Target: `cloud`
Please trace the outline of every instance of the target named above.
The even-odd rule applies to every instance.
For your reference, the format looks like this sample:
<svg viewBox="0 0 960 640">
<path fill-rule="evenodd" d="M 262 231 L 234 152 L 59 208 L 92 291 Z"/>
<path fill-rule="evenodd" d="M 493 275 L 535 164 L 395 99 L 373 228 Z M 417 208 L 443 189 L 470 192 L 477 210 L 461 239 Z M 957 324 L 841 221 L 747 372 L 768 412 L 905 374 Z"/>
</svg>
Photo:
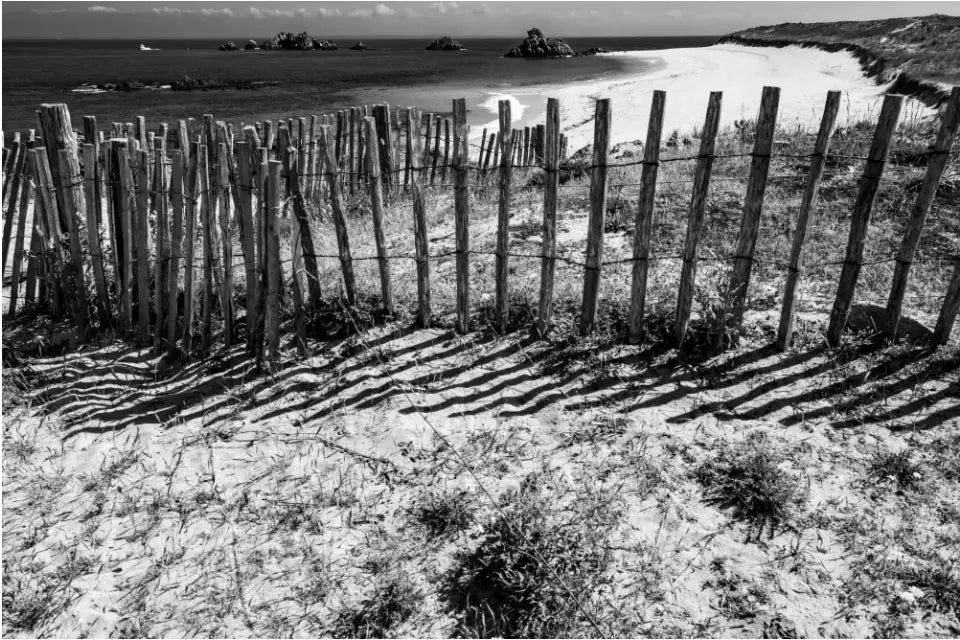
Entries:
<svg viewBox="0 0 960 640">
<path fill-rule="evenodd" d="M 114 7 L 110 7 L 99 5 L 95 5 L 88 7 L 88 12 L 103 13 L 116 13 L 118 10 Z"/>
<path fill-rule="evenodd" d="M 666 12 L 666 16 L 673 19 L 680 19 L 684 16 L 684 12 L 679 9 L 673 9 Z"/>
<path fill-rule="evenodd" d="M 293 18 L 295 14 L 294 10 L 262 9 L 254 7 L 249 7 L 249 14 L 256 19 L 278 17 L 289 18 Z"/>
<path fill-rule="evenodd" d="M 369 10 L 365 9 L 358 9 L 349 13 L 347 17 L 355 17 L 368 18 L 372 16 L 373 12 Z"/>
<path fill-rule="evenodd" d="M 458 8 L 457 2 L 435 2 L 431 4 L 431 8 L 435 9 L 439 14 L 445 14 L 449 10 L 454 10 Z"/>
<path fill-rule="evenodd" d="M 395 15 L 397 12 L 393 9 L 383 4 L 377 4 L 373 11 L 374 15 L 381 16 L 388 16 Z"/>
<path fill-rule="evenodd" d="M 164 6 L 159 8 L 155 7 L 151 10 L 156 14 L 161 15 L 180 15 L 184 12 L 178 8 L 173 8 Z"/>
<path fill-rule="evenodd" d="M 206 17 L 215 16 L 232 17 L 236 14 L 229 8 L 217 9 L 184 9 L 177 7 L 172 7 L 164 6 L 162 7 L 153 7 L 152 12 L 157 15 L 181 16 L 182 15 L 198 15 Z"/>
<path fill-rule="evenodd" d="M 341 12 L 337 9 L 320 8 L 317 10 L 317 14 L 323 17 L 329 17 L 340 16 Z"/>
<path fill-rule="evenodd" d="M 203 16 L 218 16 L 233 17 L 234 13 L 231 9 L 227 8 L 221 9 L 201 9 L 199 13 Z"/>
</svg>

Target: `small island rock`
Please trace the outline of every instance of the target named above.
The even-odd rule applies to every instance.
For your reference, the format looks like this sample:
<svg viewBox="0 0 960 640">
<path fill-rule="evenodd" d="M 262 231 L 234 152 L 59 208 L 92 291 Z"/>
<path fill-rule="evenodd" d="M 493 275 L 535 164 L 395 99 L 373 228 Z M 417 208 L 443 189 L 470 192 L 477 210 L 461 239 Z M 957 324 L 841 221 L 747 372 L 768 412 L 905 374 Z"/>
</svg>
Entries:
<svg viewBox="0 0 960 640">
<path fill-rule="evenodd" d="M 579 53 L 579 55 L 584 56 L 590 56 L 600 54 L 607 54 L 612 52 L 608 49 L 600 47 L 593 47 Z"/>
<path fill-rule="evenodd" d="M 239 48 L 235 42 L 231 41 L 227 41 L 219 44 L 218 50 L 223 51 L 235 51 Z"/>
<path fill-rule="evenodd" d="M 448 36 L 444 36 L 441 38 L 433 41 L 424 49 L 435 51 L 439 50 L 442 51 L 459 51 L 465 48 L 462 44 L 454 40 Z"/>
<path fill-rule="evenodd" d="M 366 50 L 369 48 L 363 43 L 359 41 L 349 48 L 351 49 L 349 50 Z"/>
<path fill-rule="evenodd" d="M 504 57 L 573 57 L 578 54 L 564 41 L 556 38 L 546 38 L 538 28 L 534 28 L 527 31 L 527 36 L 518 46 L 511 49 Z"/>
<path fill-rule="evenodd" d="M 255 40 L 249 40 L 247 44 L 244 47 L 245 50 L 257 50 L 260 48 Z"/>
</svg>

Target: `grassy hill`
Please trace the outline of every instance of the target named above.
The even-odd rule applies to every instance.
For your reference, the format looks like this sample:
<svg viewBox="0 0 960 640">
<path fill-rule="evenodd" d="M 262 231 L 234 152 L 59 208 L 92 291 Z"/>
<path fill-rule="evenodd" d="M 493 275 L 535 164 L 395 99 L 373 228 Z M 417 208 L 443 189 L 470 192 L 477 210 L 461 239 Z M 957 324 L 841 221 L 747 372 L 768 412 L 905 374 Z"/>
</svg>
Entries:
<svg viewBox="0 0 960 640">
<path fill-rule="evenodd" d="M 960 17 L 936 14 L 931 16 L 877 20 L 821 23 L 788 23 L 750 28 L 724 36 L 720 42 L 732 42 L 754 46 L 787 46 L 792 45 L 811 46 L 832 51 L 849 51 L 858 57 L 866 73 L 882 84 L 894 83 L 889 90 L 919 96 L 931 105 L 941 102 L 947 95 L 942 86 L 960 83 Z"/>
</svg>

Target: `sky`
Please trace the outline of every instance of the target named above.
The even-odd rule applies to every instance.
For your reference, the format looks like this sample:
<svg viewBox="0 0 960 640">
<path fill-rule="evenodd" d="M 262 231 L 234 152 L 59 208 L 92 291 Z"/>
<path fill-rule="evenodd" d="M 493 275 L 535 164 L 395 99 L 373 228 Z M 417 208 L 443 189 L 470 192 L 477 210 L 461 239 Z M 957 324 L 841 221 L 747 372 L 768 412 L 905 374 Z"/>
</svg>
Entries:
<svg viewBox="0 0 960 640">
<path fill-rule="evenodd" d="M 753 26 L 782 23 L 873 19 L 942 13 L 960 16 L 960 1 L 834 1 L 824 2 L 766 1 L 713 1 L 629 2 L 535 0 L 498 1 L 395 1 L 243 2 L 109 1 L 53 2 L 3 0 L 2 5 L 2 38 L 124 38 L 128 39 L 191 38 L 265 38 L 281 31 L 306 32 L 317 38 L 372 37 L 522 37 L 526 29 L 537 25 L 549 36 L 564 37 L 593 36 L 719 35 Z"/>
</svg>

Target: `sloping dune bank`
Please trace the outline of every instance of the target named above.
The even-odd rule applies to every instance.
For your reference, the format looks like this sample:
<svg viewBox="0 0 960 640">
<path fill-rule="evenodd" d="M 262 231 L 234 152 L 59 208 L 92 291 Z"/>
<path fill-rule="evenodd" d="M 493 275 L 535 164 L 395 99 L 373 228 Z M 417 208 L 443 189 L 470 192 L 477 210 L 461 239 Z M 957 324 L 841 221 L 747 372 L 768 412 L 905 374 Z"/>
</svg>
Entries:
<svg viewBox="0 0 960 640">
<path fill-rule="evenodd" d="M 737 120 L 755 118 L 763 86 L 781 87 L 778 123 L 785 128 L 801 127 L 816 129 L 828 90 L 841 90 L 843 95 L 839 126 L 877 116 L 885 87 L 864 76 L 857 58 L 846 52 L 833 53 L 799 46 L 768 48 L 724 44 L 700 48 L 621 52 L 608 55 L 626 56 L 652 63 L 647 71 L 638 74 L 569 85 L 545 85 L 514 93 L 511 97 L 524 106 L 522 118 L 523 124 L 542 122 L 547 97 L 555 97 L 561 100 L 561 126 L 569 137 L 571 150 L 590 144 L 593 134 L 594 101 L 598 98 L 611 98 L 613 108 L 612 139 L 613 144 L 644 138 L 647 126 L 652 92 L 659 89 L 667 92 L 665 136 L 676 130 L 686 134 L 702 126 L 710 91 L 723 91 L 721 126 L 731 125 Z M 926 117 L 934 110 L 911 98 L 905 106 L 901 119 Z M 485 106 L 496 109 L 496 100 L 489 100 Z M 495 128 L 495 120 L 481 125 Z"/>
</svg>

